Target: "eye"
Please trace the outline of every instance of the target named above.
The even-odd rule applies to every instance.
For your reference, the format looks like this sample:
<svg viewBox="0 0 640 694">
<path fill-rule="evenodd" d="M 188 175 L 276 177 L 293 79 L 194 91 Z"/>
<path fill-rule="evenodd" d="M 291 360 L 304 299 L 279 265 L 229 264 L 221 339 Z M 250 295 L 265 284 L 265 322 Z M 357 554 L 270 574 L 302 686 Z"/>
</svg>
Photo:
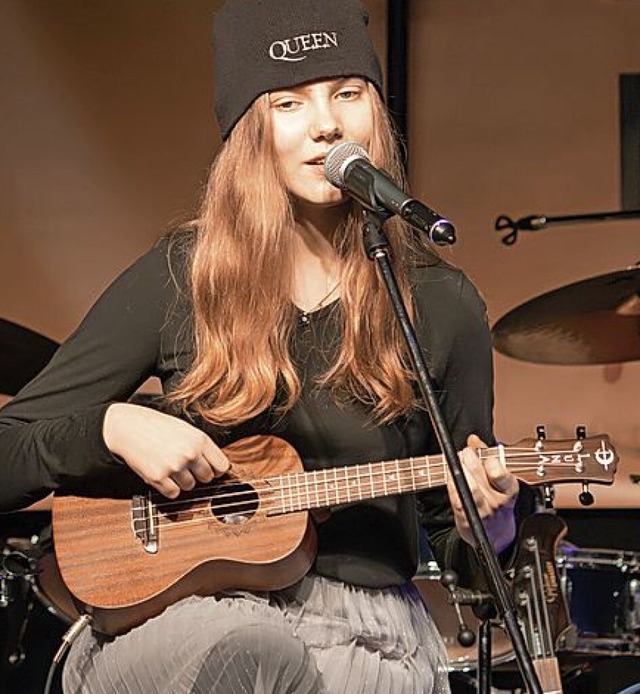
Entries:
<svg viewBox="0 0 640 694">
<path fill-rule="evenodd" d="M 287 95 L 279 97 L 273 99 L 271 103 L 271 107 L 279 111 L 285 112 L 294 111 L 300 104 L 300 100 Z"/>
<path fill-rule="evenodd" d="M 283 101 L 276 104 L 275 106 L 278 110 L 287 111 L 293 110 L 295 108 L 296 104 L 297 103 L 292 100 L 286 100 L 288 101 Z"/>
<path fill-rule="evenodd" d="M 360 95 L 361 91 L 360 89 L 353 87 L 349 87 L 342 89 L 338 92 L 337 97 L 340 101 L 341 100 L 347 101 L 356 99 Z"/>
</svg>

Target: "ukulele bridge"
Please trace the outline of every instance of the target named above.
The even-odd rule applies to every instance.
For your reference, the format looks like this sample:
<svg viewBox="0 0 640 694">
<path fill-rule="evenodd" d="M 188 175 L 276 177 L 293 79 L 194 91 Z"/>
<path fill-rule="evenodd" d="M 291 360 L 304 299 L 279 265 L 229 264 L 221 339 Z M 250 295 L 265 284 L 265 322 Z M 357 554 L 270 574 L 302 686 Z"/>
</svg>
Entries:
<svg viewBox="0 0 640 694">
<path fill-rule="evenodd" d="M 151 497 L 151 492 L 146 495 L 137 495 L 133 496 L 131 505 L 132 515 L 132 530 L 135 536 L 141 543 L 143 548 L 147 553 L 154 554 L 158 552 L 158 536 L 157 513 L 156 507 Z"/>
</svg>

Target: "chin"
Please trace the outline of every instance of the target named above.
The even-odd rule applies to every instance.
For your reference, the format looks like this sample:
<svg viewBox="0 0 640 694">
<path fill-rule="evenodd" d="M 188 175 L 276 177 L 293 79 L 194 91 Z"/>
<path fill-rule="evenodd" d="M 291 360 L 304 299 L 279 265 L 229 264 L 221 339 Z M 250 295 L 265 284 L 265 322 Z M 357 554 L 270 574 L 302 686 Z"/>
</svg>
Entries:
<svg viewBox="0 0 640 694">
<path fill-rule="evenodd" d="M 342 191 L 331 186 L 331 190 L 324 189 L 317 191 L 308 191 L 292 192 L 293 197 L 302 206 L 308 205 L 324 207 L 333 207 L 345 204 L 350 198 Z"/>
</svg>

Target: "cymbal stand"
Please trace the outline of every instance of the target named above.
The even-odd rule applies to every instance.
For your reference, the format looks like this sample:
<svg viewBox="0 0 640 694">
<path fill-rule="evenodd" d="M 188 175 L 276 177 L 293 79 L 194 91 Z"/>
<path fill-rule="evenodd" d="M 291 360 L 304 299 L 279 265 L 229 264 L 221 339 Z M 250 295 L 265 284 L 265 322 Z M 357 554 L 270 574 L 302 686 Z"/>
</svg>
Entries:
<svg viewBox="0 0 640 694">
<path fill-rule="evenodd" d="M 548 217 L 544 215 L 529 215 L 514 221 L 506 215 L 501 215 L 496 219 L 494 227 L 496 231 L 508 231 L 507 235 L 501 239 L 502 243 L 510 246 L 516 242 L 520 231 L 538 232 L 553 224 L 568 224 L 605 221 L 640 217 L 640 210 L 624 210 L 618 211 Z"/>
</svg>

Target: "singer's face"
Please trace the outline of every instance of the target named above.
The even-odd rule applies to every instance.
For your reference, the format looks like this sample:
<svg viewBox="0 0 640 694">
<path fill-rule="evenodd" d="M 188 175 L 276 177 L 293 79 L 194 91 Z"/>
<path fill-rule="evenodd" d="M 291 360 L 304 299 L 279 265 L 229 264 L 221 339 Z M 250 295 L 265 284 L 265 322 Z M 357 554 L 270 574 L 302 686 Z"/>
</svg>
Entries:
<svg viewBox="0 0 640 694">
<path fill-rule="evenodd" d="M 368 149 L 373 130 L 373 106 L 367 82 L 359 77 L 350 77 L 311 82 L 284 90 L 269 93 L 269 108 L 276 154 L 287 190 L 300 202 L 332 207 L 345 201 L 345 193 L 328 182 L 324 175 L 324 159 L 326 154 L 334 145 L 348 141 L 357 143 Z"/>
</svg>

